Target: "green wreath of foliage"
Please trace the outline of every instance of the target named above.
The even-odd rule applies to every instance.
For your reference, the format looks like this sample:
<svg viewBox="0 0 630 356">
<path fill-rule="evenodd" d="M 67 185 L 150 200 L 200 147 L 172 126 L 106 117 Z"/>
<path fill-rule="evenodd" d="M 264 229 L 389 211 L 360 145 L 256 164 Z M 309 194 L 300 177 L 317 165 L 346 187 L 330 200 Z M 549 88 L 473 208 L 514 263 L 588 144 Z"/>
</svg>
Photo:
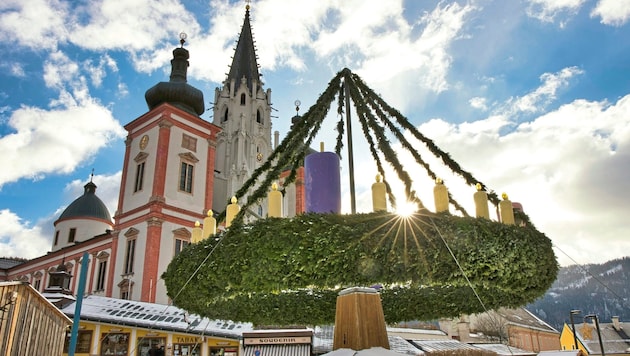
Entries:
<svg viewBox="0 0 630 356">
<path fill-rule="evenodd" d="M 525 226 L 507 225 L 481 218 L 461 217 L 445 214 L 419 213 L 405 219 L 389 213 L 377 213 L 345 215 L 309 213 L 290 218 L 267 218 L 248 224 L 236 223 L 223 235 L 211 237 L 186 248 L 172 261 L 163 275 L 169 295 L 175 305 L 194 313 L 211 318 L 250 322 L 267 325 L 320 325 L 334 323 L 336 298 L 341 289 L 356 286 L 379 286 L 385 318 L 388 323 L 420 319 L 425 320 L 478 312 L 499 307 L 516 307 L 532 301 L 544 294 L 556 278 L 558 267 L 550 240 L 530 224 Z"/>
</svg>

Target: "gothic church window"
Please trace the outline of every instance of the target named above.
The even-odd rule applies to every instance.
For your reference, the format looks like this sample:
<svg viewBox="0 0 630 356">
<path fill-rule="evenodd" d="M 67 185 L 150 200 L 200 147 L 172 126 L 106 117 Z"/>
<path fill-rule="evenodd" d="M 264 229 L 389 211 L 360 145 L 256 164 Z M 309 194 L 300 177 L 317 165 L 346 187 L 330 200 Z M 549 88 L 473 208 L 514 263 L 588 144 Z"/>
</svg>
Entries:
<svg viewBox="0 0 630 356">
<path fill-rule="evenodd" d="M 228 120 L 228 110 L 229 112 L 228 108 L 225 108 L 225 110 L 222 118 L 222 122 L 227 122 Z"/>
<path fill-rule="evenodd" d="M 246 104 L 246 96 L 243 92 L 240 97 L 240 105 L 243 106 Z"/>
<path fill-rule="evenodd" d="M 262 124 L 263 124 L 262 119 L 262 117 L 260 109 L 258 111 L 257 109 L 257 114 L 256 119 L 257 123 Z"/>
</svg>

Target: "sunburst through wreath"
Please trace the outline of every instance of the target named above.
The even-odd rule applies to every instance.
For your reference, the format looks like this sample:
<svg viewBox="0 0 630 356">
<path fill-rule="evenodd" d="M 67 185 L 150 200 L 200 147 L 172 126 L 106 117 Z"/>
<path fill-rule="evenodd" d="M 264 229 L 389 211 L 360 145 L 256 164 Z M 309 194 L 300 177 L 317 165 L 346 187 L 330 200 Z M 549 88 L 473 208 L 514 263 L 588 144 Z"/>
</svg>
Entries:
<svg viewBox="0 0 630 356">
<path fill-rule="evenodd" d="M 449 169 L 463 178 L 466 184 L 486 190 L 485 185 L 468 173 L 369 88 L 356 74 L 345 68 L 335 76 L 313 106 L 305 113 L 281 143 L 236 193 L 236 198 L 247 197 L 246 202 L 227 230 L 189 246 L 174 258 L 163 275 L 169 295 L 175 305 L 202 316 L 268 325 L 308 325 L 334 323 L 336 298 L 340 290 L 353 286 L 375 286 L 380 292 L 386 322 L 392 322 L 454 316 L 501 307 L 513 307 L 523 305 L 543 295 L 556 278 L 558 267 L 550 240 L 533 226 L 524 212 L 517 212 L 519 224 L 506 224 L 481 217 L 470 217 L 463 207 L 448 193 L 448 201 L 459 214 L 433 213 L 425 208 L 412 188 L 412 181 L 387 139 L 386 128 L 425 170 L 430 178 L 437 179 L 437 175 L 413 147 L 403 130 L 422 143 Z M 362 214 L 325 214 L 307 213 L 291 218 L 267 218 L 245 223 L 244 215 L 248 208 L 265 197 L 270 187 L 289 166 L 290 174 L 282 183 L 285 187 L 295 180 L 297 170 L 303 163 L 306 151 L 316 136 L 335 98 L 338 102 L 338 115 L 349 114 L 351 100 L 379 174 L 383 177 L 390 205 L 395 208 L 396 201 L 385 175 L 384 163 L 389 164 L 404 186 L 406 199 L 416 203 L 416 212 L 405 217 L 385 212 Z M 342 117 L 337 124 L 336 154 L 341 155 L 344 121 Z M 497 208 L 501 200 L 490 190 L 486 196 Z"/>
</svg>

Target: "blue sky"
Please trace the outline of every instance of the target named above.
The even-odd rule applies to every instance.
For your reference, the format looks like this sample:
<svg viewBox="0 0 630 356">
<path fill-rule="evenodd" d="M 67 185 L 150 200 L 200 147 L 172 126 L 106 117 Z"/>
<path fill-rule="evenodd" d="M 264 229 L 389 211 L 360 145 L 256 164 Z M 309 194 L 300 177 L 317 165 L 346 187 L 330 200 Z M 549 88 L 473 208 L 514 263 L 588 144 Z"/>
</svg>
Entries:
<svg viewBox="0 0 630 356">
<path fill-rule="evenodd" d="M 265 88 L 271 88 L 274 109 L 273 127 L 283 138 L 295 113 L 294 100 L 301 100 L 304 113 L 338 71 L 347 66 L 467 170 L 497 192 L 507 192 L 512 200 L 521 202 L 535 225 L 552 239 L 561 264 L 600 262 L 627 255 L 630 250 L 630 203 L 627 198 L 630 185 L 630 0 L 410 1 L 395 0 L 305 1 L 259 0 L 251 2 L 252 24 Z M 94 168 L 97 193 L 114 214 L 124 151 L 124 125 L 147 111 L 143 93 L 157 82 L 169 79 L 171 50 L 178 45 L 178 33 L 187 32 L 190 55 L 189 83 L 202 90 L 209 109 L 216 88 L 225 78 L 244 14 L 245 1 L 105 0 L 100 1 L 4 0 L 0 5 L 0 166 L 0 256 L 35 257 L 50 251 L 54 221 L 68 204 L 80 195 Z M 364 153 L 364 142 L 355 144 L 359 211 L 369 210 L 369 189 L 377 168 Z M 405 167 L 416 180 L 416 190 L 427 206 L 432 207 L 432 184 L 411 162 Z M 473 190 L 443 171 L 444 183 L 471 212 Z M 334 145 L 335 132 L 325 126 L 320 139 L 331 149 Z M 211 110 L 201 117 L 211 121 Z"/>
</svg>

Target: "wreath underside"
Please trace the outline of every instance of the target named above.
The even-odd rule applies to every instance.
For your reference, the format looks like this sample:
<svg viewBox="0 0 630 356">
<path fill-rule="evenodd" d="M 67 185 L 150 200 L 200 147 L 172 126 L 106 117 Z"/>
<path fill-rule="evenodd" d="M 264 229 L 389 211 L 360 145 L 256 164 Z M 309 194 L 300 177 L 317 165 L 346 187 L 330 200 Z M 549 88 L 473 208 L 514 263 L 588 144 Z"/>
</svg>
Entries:
<svg viewBox="0 0 630 356">
<path fill-rule="evenodd" d="M 222 235 L 214 236 L 186 248 L 174 258 L 163 275 L 169 295 L 174 304 L 190 312 L 211 318 L 250 322 L 265 325 L 321 325 L 334 323 L 336 298 L 341 289 L 357 286 L 375 286 L 380 292 L 385 318 L 388 323 L 413 320 L 426 320 L 479 312 L 500 307 L 516 307 L 532 301 L 544 294 L 556 278 L 558 267 L 550 240 L 532 226 L 507 225 L 482 218 L 460 217 L 447 214 L 418 213 L 405 218 L 389 213 L 377 213 L 345 215 L 308 213 L 291 218 L 267 218 L 248 224 L 237 223 Z"/>
</svg>

